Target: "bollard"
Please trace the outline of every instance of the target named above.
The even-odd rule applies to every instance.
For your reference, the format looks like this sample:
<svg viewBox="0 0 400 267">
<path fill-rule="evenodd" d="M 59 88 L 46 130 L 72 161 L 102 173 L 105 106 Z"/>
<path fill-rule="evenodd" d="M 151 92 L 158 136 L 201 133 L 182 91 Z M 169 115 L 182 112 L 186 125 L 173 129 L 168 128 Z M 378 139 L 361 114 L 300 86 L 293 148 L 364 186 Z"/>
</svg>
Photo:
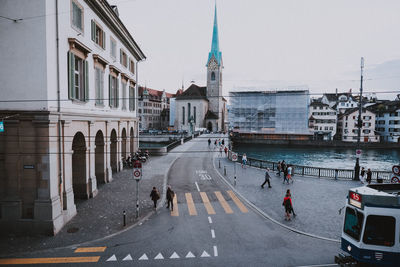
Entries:
<svg viewBox="0 0 400 267">
<path fill-rule="evenodd" d="M 126 224 L 126 213 L 127 212 L 123 211 L 123 225 L 125 228 Z"/>
<path fill-rule="evenodd" d="M 338 171 L 339 170 L 335 169 L 335 180 L 337 180 L 338 176 Z"/>
<path fill-rule="evenodd" d="M 219 159 L 219 168 L 221 168 L 221 164 Z"/>
<path fill-rule="evenodd" d="M 234 176 L 234 186 L 236 186 L 236 176 Z"/>
<path fill-rule="evenodd" d="M 226 170 L 226 166 L 224 166 L 224 175 L 226 176 L 227 175 Z"/>
</svg>

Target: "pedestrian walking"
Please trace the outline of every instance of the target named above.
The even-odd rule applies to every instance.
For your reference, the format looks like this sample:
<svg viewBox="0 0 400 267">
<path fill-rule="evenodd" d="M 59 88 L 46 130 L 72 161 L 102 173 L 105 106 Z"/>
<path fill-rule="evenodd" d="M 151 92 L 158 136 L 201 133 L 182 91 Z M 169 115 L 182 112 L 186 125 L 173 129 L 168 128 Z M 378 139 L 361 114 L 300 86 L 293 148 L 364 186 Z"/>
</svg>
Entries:
<svg viewBox="0 0 400 267">
<path fill-rule="evenodd" d="M 365 169 L 363 166 L 360 173 L 360 179 L 361 183 L 363 183 L 364 185 L 365 180 L 364 175 L 365 177 Z"/>
<path fill-rule="evenodd" d="M 208 147 L 210 147 L 211 141 L 210 137 L 208 140 Z"/>
<path fill-rule="evenodd" d="M 366 174 L 366 181 L 369 185 L 371 183 L 372 179 L 372 172 L 369 167 L 368 170 Z"/>
<path fill-rule="evenodd" d="M 279 161 L 277 165 L 277 169 L 279 171 L 275 174 L 278 175 L 280 178 L 281 168 L 281 162 Z"/>
<path fill-rule="evenodd" d="M 288 173 L 288 169 L 287 169 L 286 165 L 284 165 L 282 166 L 283 170 L 283 179 L 284 177 L 283 181 L 283 185 L 284 184 L 286 180 L 287 184 L 289 184 L 289 181 L 287 177 Z"/>
<path fill-rule="evenodd" d="M 224 139 L 222 139 L 222 145 L 225 145 Z"/>
<path fill-rule="evenodd" d="M 169 209 L 171 205 L 171 211 L 173 211 L 173 201 L 175 194 L 173 190 L 172 191 L 171 186 L 168 186 L 167 193 L 166 191 L 167 207 L 165 208 Z"/>
<path fill-rule="evenodd" d="M 287 189 L 286 194 L 288 194 L 291 199 L 292 199 L 291 193 L 290 189 Z M 292 204 L 291 210 L 293 214 L 294 217 L 296 217 L 296 215 Z"/>
<path fill-rule="evenodd" d="M 288 165 L 287 170 L 287 181 L 289 184 L 290 180 L 293 184 L 292 172 L 292 168 L 291 165 Z"/>
<path fill-rule="evenodd" d="M 157 191 L 156 187 L 153 187 L 153 188 L 151 192 L 150 196 L 154 203 L 154 209 L 156 209 L 157 205 L 158 198 L 159 200 L 160 198 L 160 194 L 158 190 Z"/>
<path fill-rule="evenodd" d="M 227 158 L 228 156 L 228 148 L 225 146 L 224 151 Z"/>
<path fill-rule="evenodd" d="M 244 168 L 245 168 L 245 167 L 247 163 L 247 157 L 245 153 L 244 153 L 242 157 L 242 162 L 241 167 Z"/>
<path fill-rule="evenodd" d="M 217 146 L 217 138 L 214 143 L 214 150 Z"/>
<path fill-rule="evenodd" d="M 265 178 L 264 182 L 261 186 L 263 189 L 264 187 L 264 186 L 267 182 L 268 184 L 268 188 L 271 188 L 270 181 L 271 178 L 269 174 L 270 169 L 268 168 L 267 167 L 265 174 Z"/>
<path fill-rule="evenodd" d="M 219 147 L 219 157 L 222 157 L 223 147 L 221 144 Z"/>
<path fill-rule="evenodd" d="M 291 220 L 291 216 L 290 215 L 292 212 L 292 204 L 291 195 L 287 193 L 286 194 L 283 201 L 282 206 L 284 206 L 285 210 L 285 220 Z"/>
</svg>

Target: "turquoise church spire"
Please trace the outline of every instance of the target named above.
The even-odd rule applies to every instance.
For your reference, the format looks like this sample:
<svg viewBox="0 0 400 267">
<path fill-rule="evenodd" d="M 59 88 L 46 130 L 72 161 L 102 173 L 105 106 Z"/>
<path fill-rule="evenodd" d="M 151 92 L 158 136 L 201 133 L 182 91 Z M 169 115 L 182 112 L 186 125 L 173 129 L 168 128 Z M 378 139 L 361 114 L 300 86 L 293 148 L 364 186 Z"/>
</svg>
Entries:
<svg viewBox="0 0 400 267">
<path fill-rule="evenodd" d="M 208 61 L 206 62 L 209 62 L 213 55 L 217 61 L 220 66 L 221 64 L 222 54 L 219 49 L 218 27 L 217 20 L 217 11 L 216 2 L 215 4 L 215 13 L 214 17 L 213 34 L 211 47 L 211 51 L 209 52 Z"/>
</svg>

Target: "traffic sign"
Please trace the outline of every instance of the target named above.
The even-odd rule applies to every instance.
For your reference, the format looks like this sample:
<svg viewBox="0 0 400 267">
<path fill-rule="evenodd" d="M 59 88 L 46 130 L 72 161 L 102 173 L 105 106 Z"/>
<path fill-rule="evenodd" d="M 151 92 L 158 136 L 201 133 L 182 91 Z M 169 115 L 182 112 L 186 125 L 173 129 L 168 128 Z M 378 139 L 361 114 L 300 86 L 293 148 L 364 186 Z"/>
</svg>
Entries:
<svg viewBox="0 0 400 267">
<path fill-rule="evenodd" d="M 139 180 L 141 177 L 141 173 L 140 169 L 135 169 L 133 172 L 134 178 L 135 180 Z"/>
<path fill-rule="evenodd" d="M 400 183 L 400 179 L 398 177 L 394 176 L 393 176 L 391 180 L 391 183 Z"/>
<path fill-rule="evenodd" d="M 0 132 L 4 132 L 4 125 L 3 121 L 0 121 Z"/>
<path fill-rule="evenodd" d="M 362 150 L 358 149 L 356 151 L 356 157 L 359 158 L 361 156 L 362 152 Z"/>
<path fill-rule="evenodd" d="M 142 168 L 142 163 L 138 160 L 136 160 L 133 165 L 134 168 Z"/>
<path fill-rule="evenodd" d="M 237 161 L 238 160 L 238 156 L 237 153 L 233 152 L 232 153 L 232 161 Z"/>
<path fill-rule="evenodd" d="M 396 175 L 400 175 L 400 165 L 394 165 L 392 168 L 392 172 Z"/>
</svg>

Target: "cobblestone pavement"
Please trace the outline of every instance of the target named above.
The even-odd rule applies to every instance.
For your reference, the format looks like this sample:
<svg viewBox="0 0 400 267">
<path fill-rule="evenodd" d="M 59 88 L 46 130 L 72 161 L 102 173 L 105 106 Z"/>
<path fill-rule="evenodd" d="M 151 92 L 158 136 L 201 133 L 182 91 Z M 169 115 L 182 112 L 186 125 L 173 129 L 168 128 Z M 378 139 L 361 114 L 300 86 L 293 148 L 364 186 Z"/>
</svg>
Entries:
<svg viewBox="0 0 400 267">
<path fill-rule="evenodd" d="M 113 181 L 99 186 L 97 196 L 88 200 L 80 200 L 77 204 L 77 215 L 67 224 L 63 228 L 56 236 L 16 236 L 0 237 L 0 256 L 9 255 L 25 252 L 30 252 L 47 249 L 68 246 L 85 242 L 101 238 L 120 231 L 128 227 L 133 225 L 148 216 L 154 213 L 153 204 L 149 196 L 153 186 L 157 187 L 162 195 L 161 199 L 159 202 L 159 209 L 164 204 L 165 194 L 165 188 L 168 170 L 177 157 L 180 155 L 179 151 L 184 151 L 192 147 L 194 140 L 177 147 L 170 153 L 164 156 L 151 156 L 148 162 L 143 164 L 143 178 L 139 183 L 140 215 L 138 219 L 135 219 L 136 205 L 136 182 L 132 178 L 132 170 L 124 170 L 118 173 L 113 174 Z M 123 211 L 126 211 L 126 220 L 127 226 L 123 227 Z"/>
<path fill-rule="evenodd" d="M 343 219 L 343 213 L 338 212 L 345 204 L 348 189 L 361 186 L 360 182 L 345 180 L 337 180 L 295 175 L 293 184 L 283 184 L 283 174 L 279 178 L 274 171 L 270 171 L 272 188 L 268 188 L 268 185 L 261 189 L 261 185 L 264 181 L 265 170 L 254 167 L 250 167 L 242 168 L 240 163 L 236 163 L 237 183 L 235 189 L 251 202 L 271 217 L 279 222 L 304 232 L 329 238 L 340 239 Z M 233 185 L 234 169 L 233 163 L 224 157 L 215 157 L 215 165 L 220 174 L 224 176 L 224 166 L 228 174 L 224 177 Z M 282 205 L 283 199 L 287 189 L 291 190 L 293 205 L 295 212 L 297 216 L 290 221 L 284 221 L 284 208 Z M 220 159 L 221 168 L 218 168 Z"/>
</svg>

